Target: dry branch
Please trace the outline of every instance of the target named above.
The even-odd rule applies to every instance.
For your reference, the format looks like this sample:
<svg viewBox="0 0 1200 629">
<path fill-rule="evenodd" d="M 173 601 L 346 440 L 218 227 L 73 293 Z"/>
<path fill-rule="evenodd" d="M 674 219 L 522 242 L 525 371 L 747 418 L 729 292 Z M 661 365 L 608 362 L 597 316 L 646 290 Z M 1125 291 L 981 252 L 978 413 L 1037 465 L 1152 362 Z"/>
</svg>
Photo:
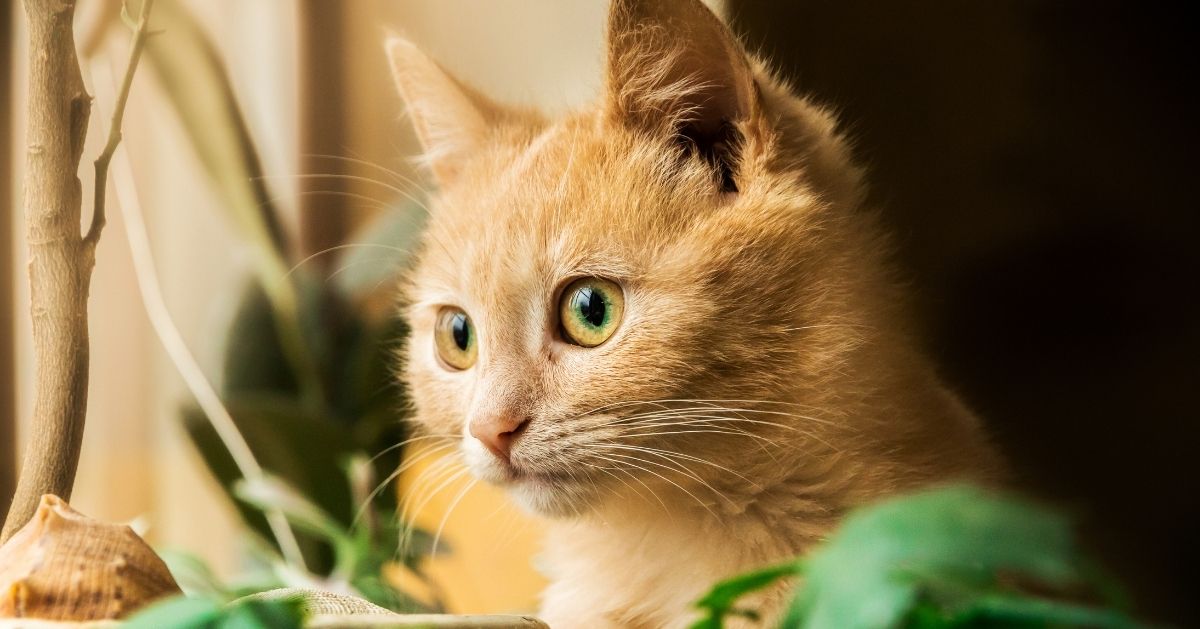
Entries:
<svg viewBox="0 0 1200 629">
<path fill-rule="evenodd" d="M 29 94 L 24 201 L 27 230 L 33 337 L 36 359 L 36 387 L 32 438 L 26 449 L 17 490 L 2 536 L 4 540 L 31 517 L 43 492 L 69 498 L 80 449 L 87 396 L 89 347 L 86 308 L 94 251 L 80 237 L 81 187 L 77 171 L 86 133 L 90 102 L 82 81 L 72 33 L 74 0 L 26 0 L 24 4 L 29 26 Z"/>
<path fill-rule="evenodd" d="M 69 500 L 79 459 L 86 410 L 89 360 L 87 301 L 96 248 L 103 225 L 103 181 L 97 180 L 98 193 L 87 237 L 80 235 L 81 185 L 77 174 L 86 135 L 91 101 L 84 87 L 72 32 L 75 0 L 24 0 L 29 29 L 29 92 L 24 203 L 27 231 L 34 350 L 36 359 L 33 431 L 25 453 L 16 493 L 0 539 L 2 543 L 33 516 L 42 494 L 51 493 Z M 147 32 L 145 27 L 152 0 L 144 3 L 126 75 L 126 94 Z M 119 125 L 125 103 L 123 97 L 114 111 L 114 125 Z M 108 149 L 97 164 L 98 175 L 107 169 Z M 109 145 L 120 138 L 118 127 L 110 133 Z"/>
</svg>

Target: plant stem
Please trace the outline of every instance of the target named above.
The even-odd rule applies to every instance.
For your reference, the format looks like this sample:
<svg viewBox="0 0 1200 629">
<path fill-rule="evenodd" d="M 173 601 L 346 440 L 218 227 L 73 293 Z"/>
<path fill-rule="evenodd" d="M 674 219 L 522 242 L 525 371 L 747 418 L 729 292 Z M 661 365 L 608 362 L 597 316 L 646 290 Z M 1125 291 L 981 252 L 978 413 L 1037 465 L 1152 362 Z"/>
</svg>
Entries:
<svg viewBox="0 0 1200 629">
<path fill-rule="evenodd" d="M 106 222 L 105 209 L 108 169 L 113 155 L 122 138 L 122 122 L 134 75 L 148 36 L 148 19 L 155 0 L 144 0 L 140 12 L 129 54 L 126 71 L 114 107 L 106 145 L 94 164 L 95 170 L 93 213 L 90 226 L 84 238 L 84 242 L 94 247 Z"/>
<path fill-rule="evenodd" d="M 327 413 L 328 401 L 317 357 L 305 333 L 302 319 L 303 303 L 299 282 L 291 281 L 286 255 L 288 250 L 273 202 L 266 188 L 258 155 L 232 89 L 231 81 L 219 55 L 196 21 L 180 2 L 171 2 L 160 5 L 156 22 L 171 33 L 170 47 L 153 41 L 147 48 L 147 58 L 179 115 L 196 151 L 223 198 L 222 206 L 250 248 L 255 273 L 272 307 L 272 315 L 284 356 L 296 379 L 304 405 L 319 415 Z"/>
<path fill-rule="evenodd" d="M 243 477 L 249 480 L 263 480 L 265 474 L 221 399 L 185 342 L 170 313 L 162 293 L 140 203 L 126 154 L 121 152 L 114 174 L 115 189 L 124 221 L 126 235 L 144 308 L 155 332 L 175 367 L 218 435 Z M 268 524 L 286 562 L 294 568 L 305 570 L 305 562 L 296 538 L 285 516 L 277 509 L 264 509 Z"/>
</svg>

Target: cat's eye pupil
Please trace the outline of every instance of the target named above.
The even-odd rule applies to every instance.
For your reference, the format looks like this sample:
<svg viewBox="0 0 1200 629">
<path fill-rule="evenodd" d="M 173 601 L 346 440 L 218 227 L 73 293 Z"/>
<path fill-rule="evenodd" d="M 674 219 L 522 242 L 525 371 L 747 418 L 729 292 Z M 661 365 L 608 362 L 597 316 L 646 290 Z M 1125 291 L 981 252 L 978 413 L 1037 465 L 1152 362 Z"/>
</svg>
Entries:
<svg viewBox="0 0 1200 629">
<path fill-rule="evenodd" d="M 592 287 L 583 287 L 577 291 L 575 297 L 576 309 L 584 320 L 594 327 L 599 327 L 604 323 L 607 307 L 603 295 Z"/>
<path fill-rule="evenodd" d="M 434 332 L 435 350 L 443 365 L 451 370 L 460 371 L 470 368 L 476 360 L 478 340 L 470 317 L 462 309 L 447 305 L 440 310 Z"/>
<path fill-rule="evenodd" d="M 451 324 L 452 337 L 456 345 L 459 349 L 464 351 L 468 348 L 470 340 L 470 329 L 465 314 L 460 313 L 455 315 Z"/>
<path fill-rule="evenodd" d="M 611 280 L 595 277 L 584 277 L 576 280 L 569 285 L 562 294 L 559 304 L 559 323 L 564 341 L 587 348 L 599 346 L 613 335 L 622 318 L 624 311 L 625 299 L 622 287 Z"/>
</svg>

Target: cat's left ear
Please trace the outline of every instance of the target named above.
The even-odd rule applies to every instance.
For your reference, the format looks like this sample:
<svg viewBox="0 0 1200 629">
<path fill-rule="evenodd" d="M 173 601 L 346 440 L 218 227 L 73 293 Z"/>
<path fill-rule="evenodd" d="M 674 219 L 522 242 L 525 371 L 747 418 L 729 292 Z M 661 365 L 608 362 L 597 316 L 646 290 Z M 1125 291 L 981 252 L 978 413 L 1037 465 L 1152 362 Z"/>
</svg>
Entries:
<svg viewBox="0 0 1200 629">
<path fill-rule="evenodd" d="M 747 55 L 729 30 L 716 15 L 698 0 L 613 0 L 607 34 L 606 113 L 611 120 L 655 133 L 669 133 L 693 142 L 702 152 L 718 152 L 747 138 L 732 136 L 762 133 L 761 99 Z"/>
<path fill-rule="evenodd" d="M 483 96 L 456 80 L 413 44 L 402 38 L 393 36 L 386 41 L 385 46 L 395 80 L 424 151 L 425 160 L 439 184 L 444 187 L 454 181 L 465 162 L 484 141 L 490 130 L 502 116 L 501 109 Z"/>
</svg>

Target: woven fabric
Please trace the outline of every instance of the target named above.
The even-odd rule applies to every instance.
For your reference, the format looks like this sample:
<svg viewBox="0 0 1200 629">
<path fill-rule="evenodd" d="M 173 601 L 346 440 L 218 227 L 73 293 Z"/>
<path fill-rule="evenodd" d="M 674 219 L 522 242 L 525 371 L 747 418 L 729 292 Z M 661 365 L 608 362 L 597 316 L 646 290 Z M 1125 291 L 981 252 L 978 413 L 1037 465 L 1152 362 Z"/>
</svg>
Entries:
<svg viewBox="0 0 1200 629">
<path fill-rule="evenodd" d="M 357 597 L 313 589 L 297 588 L 282 588 L 247 596 L 244 600 L 284 600 L 299 599 L 303 601 L 305 611 L 310 615 L 398 615 L 388 610 L 363 599 Z"/>
</svg>

